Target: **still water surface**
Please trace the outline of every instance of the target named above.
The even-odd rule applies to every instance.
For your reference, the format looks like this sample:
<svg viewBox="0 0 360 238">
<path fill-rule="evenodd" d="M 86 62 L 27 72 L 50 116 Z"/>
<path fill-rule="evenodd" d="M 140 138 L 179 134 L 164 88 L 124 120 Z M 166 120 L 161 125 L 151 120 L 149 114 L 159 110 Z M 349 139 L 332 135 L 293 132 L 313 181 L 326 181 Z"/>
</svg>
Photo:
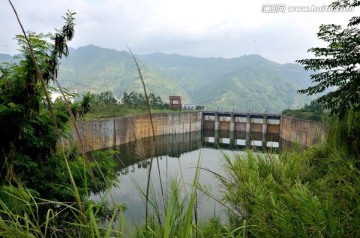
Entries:
<svg viewBox="0 0 360 238">
<path fill-rule="evenodd" d="M 243 147 L 235 148 L 223 145 L 224 148 L 216 149 L 216 145 L 209 143 L 209 139 L 204 137 L 200 131 L 191 133 L 161 136 L 156 137 L 157 157 L 154 157 L 155 151 L 152 138 L 148 138 L 116 147 L 115 149 L 119 152 L 115 157 L 117 163 L 118 177 L 120 182 L 118 187 L 114 187 L 111 191 L 111 196 L 107 197 L 108 202 L 117 204 L 121 203 L 126 204 L 127 208 L 125 215 L 128 223 L 142 224 L 145 214 L 145 201 L 144 197 L 140 192 L 140 188 L 145 194 L 149 167 L 153 155 L 152 166 L 151 182 L 153 189 L 153 193 L 158 201 L 162 202 L 162 195 L 160 183 L 160 176 L 164 192 L 166 195 L 171 179 L 177 179 L 182 188 L 184 196 L 191 192 L 191 186 L 199 160 L 200 160 L 200 184 L 205 187 L 217 198 L 221 197 L 221 189 L 217 180 L 211 171 L 224 175 L 224 153 L 228 155 L 232 158 L 237 154 L 243 153 Z M 205 220 L 215 215 L 225 218 L 224 212 L 225 208 L 219 203 L 202 192 L 200 190 L 197 195 L 198 207 L 197 209 L 199 221 Z M 161 204 L 159 209 L 164 210 Z"/>
</svg>

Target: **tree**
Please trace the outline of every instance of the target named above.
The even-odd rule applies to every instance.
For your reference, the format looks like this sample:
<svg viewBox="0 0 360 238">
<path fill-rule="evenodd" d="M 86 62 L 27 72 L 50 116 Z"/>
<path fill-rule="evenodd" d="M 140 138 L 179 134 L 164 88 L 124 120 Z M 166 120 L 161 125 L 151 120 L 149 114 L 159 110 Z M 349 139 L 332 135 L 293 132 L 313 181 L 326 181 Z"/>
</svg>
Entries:
<svg viewBox="0 0 360 238">
<path fill-rule="evenodd" d="M 162 109 L 164 108 L 164 104 L 160 96 L 156 96 L 154 93 L 150 93 L 148 97 L 150 102 L 150 105 L 154 108 Z"/>
<path fill-rule="evenodd" d="M 306 105 L 302 108 L 293 110 L 291 109 L 287 109 L 283 111 L 282 110 L 282 115 L 288 116 L 305 119 L 317 121 L 321 121 L 326 114 L 327 116 L 327 113 L 325 113 L 322 105 L 314 102 L 313 101 L 310 105 L 304 104 Z"/>
<path fill-rule="evenodd" d="M 65 18 L 65 26 L 53 35 L 36 34 L 31 32 L 26 35 L 17 36 L 21 51 L 14 63 L 0 64 L 0 177 L 0 186 L 7 186 L 9 181 L 15 181 L 33 192 L 33 197 L 55 202 L 53 203 L 40 202 L 38 207 L 37 214 L 44 219 L 49 208 L 60 216 L 66 216 L 67 221 L 74 219 L 73 215 L 62 212 L 58 202 L 73 203 L 77 201 L 73 192 L 69 175 L 66 171 L 69 167 L 72 172 L 72 179 L 78 186 L 79 195 L 84 200 L 91 192 L 95 193 L 103 190 L 105 186 L 115 179 L 114 162 L 109 158 L 98 161 L 90 161 L 88 166 L 84 166 L 85 159 L 75 147 L 59 151 L 59 143 L 64 137 L 68 137 L 70 128 L 70 116 L 63 103 L 52 104 L 45 100 L 47 93 L 50 89 L 49 82 L 56 82 L 58 61 L 63 55 L 68 55 L 67 41 L 72 39 L 74 32 L 74 13 L 68 12 Z M 88 101 L 83 103 L 84 110 L 88 110 Z M 88 181 L 87 185 L 83 181 Z M 0 209 L 3 210 L 2 203 Z"/>
<path fill-rule="evenodd" d="M 124 92 L 122 99 L 122 104 L 127 105 L 127 106 L 135 108 L 140 107 L 143 105 L 145 105 L 145 98 L 143 94 L 135 92 L 132 92 L 128 93 Z"/>
<path fill-rule="evenodd" d="M 140 93 L 135 92 L 131 92 L 129 93 L 125 92 L 124 91 L 123 96 L 121 101 L 123 105 L 126 105 L 133 108 L 141 108 L 146 107 L 146 100 L 144 95 Z M 166 108 L 160 96 L 156 96 L 153 92 L 148 95 L 148 99 L 150 104 L 152 108 L 162 109 Z"/>
<path fill-rule="evenodd" d="M 85 114 L 89 112 L 90 112 L 91 95 L 91 94 L 92 93 L 88 92 L 84 95 L 83 96 L 83 100 L 82 98 L 81 106 L 83 114 Z"/>
<path fill-rule="evenodd" d="M 312 59 L 297 60 L 297 62 L 303 65 L 306 70 L 313 70 L 318 73 L 311 75 L 312 82 L 316 83 L 316 85 L 297 91 L 309 95 L 327 92 L 326 94 L 316 99 L 314 103 L 319 103 L 323 105 L 325 109 L 329 109 L 334 114 L 341 116 L 345 115 L 350 109 L 360 110 L 360 31 L 357 27 L 360 22 L 360 17 L 354 17 L 350 19 L 347 27 L 343 29 L 340 25 L 331 24 L 327 25 L 321 25 L 318 34 L 318 38 L 328 43 L 327 47 L 315 47 L 308 50 L 313 53 L 318 58 Z M 351 1 L 345 0 L 335 2 L 331 5 L 333 8 L 346 7 L 355 7 L 360 5 L 360 1 L 356 0 Z"/>
<path fill-rule="evenodd" d="M 114 104 L 118 103 L 117 102 L 117 101 L 112 92 L 111 91 L 108 91 L 104 92 L 99 93 L 101 94 L 97 94 L 93 95 L 95 96 L 95 101 L 100 102 L 101 102 L 101 101 L 105 103 L 105 105 Z"/>
<path fill-rule="evenodd" d="M 67 55 L 67 40 L 71 40 L 74 32 L 73 26 L 74 14 L 69 12 L 65 18 L 66 23 L 62 31 L 58 31 L 55 35 L 49 35 L 37 34 L 30 32 L 27 37 L 20 35 L 16 36 L 20 46 L 21 55 L 17 56 L 19 60 L 15 63 L 9 64 L 3 64 L 0 68 L 0 119 L 1 123 L 0 132 L 1 136 L 0 143 L 1 148 L 0 159 L 0 183 L 10 172 L 14 175 L 21 175 L 25 180 L 30 179 L 31 175 L 38 169 L 41 162 L 48 159 L 54 150 L 59 139 L 63 135 L 66 124 L 69 118 L 65 116 L 63 111 L 49 111 L 44 107 L 46 92 L 41 85 L 48 86 L 49 82 L 55 80 L 57 74 L 58 60 L 62 55 Z M 55 41 L 55 45 L 50 43 L 44 37 L 49 37 Z M 36 72 L 38 67 L 40 73 Z M 51 105 L 47 106 L 51 109 Z M 34 62 L 34 57 L 37 62 Z"/>
</svg>

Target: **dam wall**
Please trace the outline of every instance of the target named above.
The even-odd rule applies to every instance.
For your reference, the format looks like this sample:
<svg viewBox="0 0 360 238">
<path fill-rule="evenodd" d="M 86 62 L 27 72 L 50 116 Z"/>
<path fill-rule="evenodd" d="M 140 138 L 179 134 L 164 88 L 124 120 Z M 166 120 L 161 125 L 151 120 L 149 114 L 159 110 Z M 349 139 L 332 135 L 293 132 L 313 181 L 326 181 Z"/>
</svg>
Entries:
<svg viewBox="0 0 360 238">
<path fill-rule="evenodd" d="M 229 139 L 236 139 L 238 134 L 245 135 L 243 139 L 248 140 L 252 137 L 255 138 L 256 134 L 264 134 L 258 141 L 265 143 L 268 141 L 280 141 L 281 147 L 295 143 L 301 144 L 304 148 L 326 140 L 327 133 L 326 129 L 322 123 L 313 121 L 289 117 L 280 115 L 278 123 L 272 124 L 270 116 L 265 119 L 260 123 L 253 122 L 249 119 L 240 120 L 229 118 L 229 120 L 220 120 L 217 126 L 220 132 L 229 131 L 230 133 Z M 82 141 L 86 152 L 96 150 L 117 146 L 152 136 L 152 128 L 149 115 L 137 115 L 127 117 L 102 119 L 87 121 L 78 121 L 77 124 Z M 204 130 L 209 130 L 216 131 L 216 121 L 208 121 L 202 112 L 176 112 L 172 113 L 158 113 L 152 115 L 155 136 L 168 135 L 173 135 Z M 77 138 L 74 132 L 74 138 Z"/>
<path fill-rule="evenodd" d="M 280 137 L 284 143 L 297 143 L 303 146 L 303 147 L 307 147 L 313 145 L 317 143 L 325 142 L 327 137 L 327 132 L 326 128 L 323 123 L 315 121 L 307 120 L 284 116 L 281 116 L 280 123 Z"/>
<path fill-rule="evenodd" d="M 78 121 L 77 124 L 82 141 L 86 151 L 97 150 L 120 145 L 144 138 L 153 136 L 150 115 L 134 115 L 134 116 L 115 118 L 111 118 L 87 121 Z M 202 116 L 201 112 L 194 112 L 178 113 L 158 113 L 152 115 L 155 136 L 164 135 L 185 133 L 199 131 L 201 130 L 201 120 Z M 75 134 L 73 138 L 77 138 Z"/>
</svg>

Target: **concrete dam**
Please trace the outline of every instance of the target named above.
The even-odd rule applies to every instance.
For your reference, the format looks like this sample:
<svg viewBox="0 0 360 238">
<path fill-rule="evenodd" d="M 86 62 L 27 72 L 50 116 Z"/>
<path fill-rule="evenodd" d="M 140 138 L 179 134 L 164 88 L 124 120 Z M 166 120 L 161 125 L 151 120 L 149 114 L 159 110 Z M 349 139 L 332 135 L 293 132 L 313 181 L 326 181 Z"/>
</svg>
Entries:
<svg viewBox="0 0 360 238">
<path fill-rule="evenodd" d="M 309 146 L 326 139 L 326 130 L 322 124 L 318 122 L 311 121 L 282 116 L 278 114 L 254 113 L 222 112 L 205 112 L 186 112 L 158 113 L 152 115 L 153 122 L 153 130 L 152 127 L 149 115 L 139 115 L 117 118 L 111 118 L 87 121 L 78 121 L 77 124 L 82 141 L 85 147 L 85 151 L 97 150 L 125 144 L 133 141 L 153 136 L 153 131 L 156 136 L 187 133 L 192 132 L 201 131 L 208 143 L 223 143 L 233 145 L 248 146 L 250 145 L 268 147 L 275 143 L 281 143 L 281 141 L 292 143 L 298 143 L 303 146 Z"/>
</svg>

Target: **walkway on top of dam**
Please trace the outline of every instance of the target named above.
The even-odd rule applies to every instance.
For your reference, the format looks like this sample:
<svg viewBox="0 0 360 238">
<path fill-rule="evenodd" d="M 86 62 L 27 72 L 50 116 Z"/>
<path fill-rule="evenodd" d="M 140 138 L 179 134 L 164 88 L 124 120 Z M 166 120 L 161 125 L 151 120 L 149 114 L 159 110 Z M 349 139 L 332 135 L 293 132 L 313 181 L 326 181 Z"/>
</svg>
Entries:
<svg viewBox="0 0 360 238">
<path fill-rule="evenodd" d="M 247 112 L 229 111 L 202 111 L 202 116 L 209 115 L 227 116 L 231 116 L 232 115 L 236 117 L 246 117 L 248 116 L 252 118 L 261 118 L 276 119 L 280 119 L 281 115 L 281 113 L 270 113 L 266 112 L 262 113 L 258 112 Z"/>
<path fill-rule="evenodd" d="M 248 133 L 252 132 L 263 133 L 265 134 L 270 133 L 280 133 L 281 114 L 269 113 L 257 113 L 245 112 L 247 113 L 232 111 L 234 112 L 212 111 L 202 111 L 202 129 L 208 129 L 217 131 L 220 130 L 238 131 L 243 131 Z"/>
<path fill-rule="evenodd" d="M 278 148 L 280 141 L 281 114 L 272 113 L 240 112 L 234 111 L 230 112 L 220 111 L 202 111 L 202 128 L 204 131 L 204 141 L 210 143 L 219 145 L 226 144 L 231 147 L 242 146 L 260 146 L 265 149 L 270 148 Z"/>
</svg>

